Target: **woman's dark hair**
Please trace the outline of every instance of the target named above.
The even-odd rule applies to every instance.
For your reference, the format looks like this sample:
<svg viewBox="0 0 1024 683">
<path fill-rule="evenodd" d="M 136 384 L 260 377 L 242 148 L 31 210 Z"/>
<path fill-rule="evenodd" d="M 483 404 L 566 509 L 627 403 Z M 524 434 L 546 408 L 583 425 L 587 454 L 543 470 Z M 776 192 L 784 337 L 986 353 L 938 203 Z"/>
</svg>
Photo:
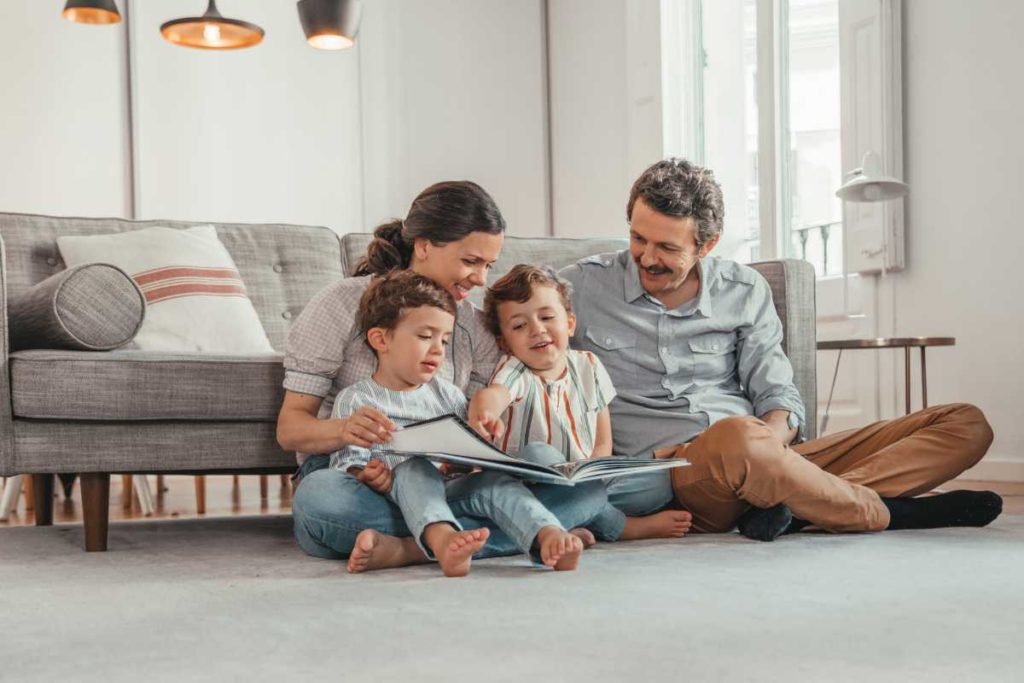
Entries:
<svg viewBox="0 0 1024 683">
<path fill-rule="evenodd" d="M 643 199 L 644 203 L 653 210 L 665 216 L 686 218 L 693 217 L 697 227 L 696 241 L 698 246 L 702 246 L 723 232 L 724 202 L 721 188 L 710 170 L 680 158 L 668 158 L 654 164 L 645 170 L 632 186 L 627 206 L 627 221 L 631 222 L 634 205 L 637 199 Z"/>
<path fill-rule="evenodd" d="M 357 321 L 365 342 L 367 332 L 373 328 L 381 328 L 385 330 L 394 330 L 408 310 L 430 305 L 454 316 L 458 315 L 456 303 L 450 292 L 430 279 L 411 271 L 403 270 L 373 280 L 360 299 L 357 316 Z"/>
<path fill-rule="evenodd" d="M 413 202 L 404 221 L 397 219 L 379 226 L 374 231 L 374 239 L 368 247 L 366 256 L 359 261 L 354 271 L 355 275 L 383 275 L 393 270 L 408 268 L 412 257 L 414 240 L 420 238 L 429 240 L 432 244 L 441 245 L 457 241 L 474 232 L 501 234 L 506 230 L 506 223 L 492 197 L 477 184 L 469 181 L 446 181 L 432 185 L 421 192 Z"/>
</svg>

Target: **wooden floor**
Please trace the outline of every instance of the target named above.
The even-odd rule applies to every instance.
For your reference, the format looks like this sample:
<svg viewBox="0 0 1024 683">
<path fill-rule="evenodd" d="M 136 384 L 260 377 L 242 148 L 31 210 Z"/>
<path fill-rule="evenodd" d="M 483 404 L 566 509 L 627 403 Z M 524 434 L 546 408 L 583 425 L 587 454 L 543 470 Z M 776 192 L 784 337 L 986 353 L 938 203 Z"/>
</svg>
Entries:
<svg viewBox="0 0 1024 683">
<path fill-rule="evenodd" d="M 209 475 L 206 479 L 206 517 L 290 513 L 291 488 L 276 475 L 268 476 L 268 494 L 265 500 L 261 498 L 259 476 L 245 475 L 238 477 L 237 484 L 231 475 Z M 168 476 L 164 478 L 166 491 L 156 492 L 156 477 L 149 477 L 156 505 L 156 512 L 148 518 L 142 514 L 137 499 L 133 500 L 130 508 L 126 509 L 122 503 L 121 476 L 111 476 L 110 511 L 110 522 L 144 519 L 168 519 L 198 517 L 195 490 L 195 478 L 191 476 Z M 942 490 L 960 488 L 995 491 L 1004 497 L 1004 513 L 1020 515 L 1024 513 L 1024 483 L 958 481 L 945 485 Z M 54 507 L 54 524 L 81 524 L 81 505 L 77 481 L 71 499 L 65 499 L 62 491 L 57 492 Z M 0 522 L 0 527 L 34 525 L 33 511 L 27 509 L 23 495 L 18 507 L 7 522 Z"/>
<path fill-rule="evenodd" d="M 171 519 L 205 517 L 241 516 L 289 513 L 291 508 L 291 485 L 283 483 L 279 475 L 268 475 L 268 494 L 265 500 L 261 497 L 259 475 L 241 475 L 236 479 L 230 475 L 206 475 L 206 509 L 204 515 L 198 515 L 197 508 L 195 477 L 170 475 L 164 477 L 165 490 L 158 493 L 155 476 L 148 476 L 155 503 L 155 512 L 149 517 L 143 516 L 137 497 L 133 497 L 130 508 L 124 508 L 122 480 L 120 475 L 111 477 L 110 504 L 109 518 L 111 522 L 142 519 Z M 59 481 L 55 485 L 54 524 L 81 523 L 82 519 L 79 485 L 76 480 L 71 498 L 66 500 Z M 17 509 L 6 522 L 0 522 L 0 527 L 34 524 L 33 510 L 27 510 L 24 494 Z"/>
</svg>

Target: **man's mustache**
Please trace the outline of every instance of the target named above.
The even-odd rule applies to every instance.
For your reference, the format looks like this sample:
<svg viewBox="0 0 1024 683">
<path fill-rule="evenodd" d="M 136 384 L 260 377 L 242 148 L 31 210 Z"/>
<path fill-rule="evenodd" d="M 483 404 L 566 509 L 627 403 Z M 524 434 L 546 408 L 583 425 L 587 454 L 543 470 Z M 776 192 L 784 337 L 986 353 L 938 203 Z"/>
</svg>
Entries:
<svg viewBox="0 0 1024 683">
<path fill-rule="evenodd" d="M 665 268 L 659 267 L 645 267 L 637 263 L 638 268 L 652 275 L 658 275 L 665 274 L 671 272 L 670 270 Z"/>
</svg>

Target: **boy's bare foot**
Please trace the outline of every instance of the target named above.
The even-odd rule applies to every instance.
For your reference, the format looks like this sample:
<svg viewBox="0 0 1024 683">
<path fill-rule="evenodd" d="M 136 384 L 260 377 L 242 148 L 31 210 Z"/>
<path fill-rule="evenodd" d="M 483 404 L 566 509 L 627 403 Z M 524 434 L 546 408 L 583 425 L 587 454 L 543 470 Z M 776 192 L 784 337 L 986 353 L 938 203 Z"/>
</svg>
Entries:
<svg viewBox="0 0 1024 683">
<path fill-rule="evenodd" d="M 652 515 L 640 517 L 627 517 L 626 522 L 619 540 L 636 540 L 640 539 L 681 537 L 690 531 L 692 524 L 692 514 L 686 511 L 674 510 L 666 510 Z"/>
<path fill-rule="evenodd" d="M 593 533 L 588 529 L 581 527 L 576 527 L 568 532 L 580 539 L 582 541 L 584 549 L 586 549 L 596 545 L 597 541 Z"/>
<path fill-rule="evenodd" d="M 541 529 L 537 536 L 536 541 L 540 551 L 542 562 L 558 571 L 570 571 L 576 569 L 580 556 L 583 550 L 583 542 L 578 536 L 554 526 L 549 526 Z"/>
<path fill-rule="evenodd" d="M 484 546 L 490 532 L 488 528 L 483 528 L 465 531 L 460 531 L 449 527 L 451 532 L 444 540 L 438 543 L 434 551 L 443 572 L 447 577 L 460 577 L 468 574 L 471 566 L 472 556 Z"/>
<path fill-rule="evenodd" d="M 357 537 L 347 565 L 347 570 L 351 573 L 359 573 L 371 570 L 394 567 L 426 562 L 428 560 L 411 537 L 400 538 L 384 534 L 372 529 L 364 529 Z"/>
</svg>

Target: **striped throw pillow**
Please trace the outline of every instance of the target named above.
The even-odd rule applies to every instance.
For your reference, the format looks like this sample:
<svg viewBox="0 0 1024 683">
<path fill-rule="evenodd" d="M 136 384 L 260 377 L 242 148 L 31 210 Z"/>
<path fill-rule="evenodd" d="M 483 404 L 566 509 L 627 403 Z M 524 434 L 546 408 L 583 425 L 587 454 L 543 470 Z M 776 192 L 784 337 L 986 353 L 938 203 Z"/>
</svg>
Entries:
<svg viewBox="0 0 1024 683">
<path fill-rule="evenodd" d="M 114 234 L 58 237 L 58 247 L 68 267 L 86 263 L 103 262 L 113 264 L 131 275 L 144 293 L 147 309 L 145 319 L 134 341 L 135 347 L 144 350 L 240 354 L 269 353 L 273 351 L 241 277 L 230 254 L 217 237 L 216 228 L 212 225 L 181 229 L 154 227 Z"/>
</svg>

